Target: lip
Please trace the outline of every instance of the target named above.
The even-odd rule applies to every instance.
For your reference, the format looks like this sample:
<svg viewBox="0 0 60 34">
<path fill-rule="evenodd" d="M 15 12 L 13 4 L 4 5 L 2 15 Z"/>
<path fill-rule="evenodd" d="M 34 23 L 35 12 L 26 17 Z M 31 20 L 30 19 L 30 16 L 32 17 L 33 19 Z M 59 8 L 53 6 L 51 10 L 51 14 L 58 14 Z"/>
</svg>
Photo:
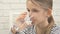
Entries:
<svg viewBox="0 0 60 34">
<path fill-rule="evenodd" d="M 29 19 L 33 22 L 35 21 L 33 18 Z"/>
</svg>

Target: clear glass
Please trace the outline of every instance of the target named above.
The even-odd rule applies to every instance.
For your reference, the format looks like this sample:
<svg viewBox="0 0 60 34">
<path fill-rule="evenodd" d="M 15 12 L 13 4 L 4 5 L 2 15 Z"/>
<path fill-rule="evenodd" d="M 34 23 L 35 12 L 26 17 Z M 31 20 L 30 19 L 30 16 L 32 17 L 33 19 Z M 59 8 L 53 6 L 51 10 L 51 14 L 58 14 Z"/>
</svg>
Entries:
<svg viewBox="0 0 60 34">
<path fill-rule="evenodd" d="M 24 20 L 25 20 L 25 21 L 28 25 L 32 23 L 31 19 L 30 21 L 29 13 L 27 11 L 27 15 Z"/>
<path fill-rule="evenodd" d="M 19 17 L 20 15 L 19 13 L 17 14 L 15 13 L 15 14 L 12 14 L 13 17 L 12 17 L 12 19 L 14 23 L 13 23 L 13 26 L 15 30 L 18 31 L 19 27 L 17 25 L 15 21 L 16 18 Z M 29 13 L 27 12 L 27 14 L 24 20 L 27 25 L 30 25 L 33 22 L 30 20 Z M 22 23 L 22 21 L 19 21 L 19 23 Z M 23 14 L 21 13 L 21 14 Z M 17 16 L 17 15 L 19 15 Z"/>
</svg>

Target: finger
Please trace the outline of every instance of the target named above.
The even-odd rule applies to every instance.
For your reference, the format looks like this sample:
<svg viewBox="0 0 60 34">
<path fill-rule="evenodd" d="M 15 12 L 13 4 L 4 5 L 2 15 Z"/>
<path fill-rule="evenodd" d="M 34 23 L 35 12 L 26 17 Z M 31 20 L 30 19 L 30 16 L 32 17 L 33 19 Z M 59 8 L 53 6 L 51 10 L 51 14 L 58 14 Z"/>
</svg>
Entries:
<svg viewBox="0 0 60 34">
<path fill-rule="evenodd" d="M 21 14 L 20 15 L 19 17 L 23 19 L 23 17 L 24 19 L 27 14 L 27 12 L 25 12 Z"/>
<path fill-rule="evenodd" d="M 16 20 L 17 21 L 21 19 L 24 19 L 26 17 L 27 13 L 28 12 L 25 12 L 21 14 L 20 15 Z"/>
<path fill-rule="evenodd" d="M 20 15 L 26 15 L 28 13 L 26 12 L 25 12 Z"/>
</svg>

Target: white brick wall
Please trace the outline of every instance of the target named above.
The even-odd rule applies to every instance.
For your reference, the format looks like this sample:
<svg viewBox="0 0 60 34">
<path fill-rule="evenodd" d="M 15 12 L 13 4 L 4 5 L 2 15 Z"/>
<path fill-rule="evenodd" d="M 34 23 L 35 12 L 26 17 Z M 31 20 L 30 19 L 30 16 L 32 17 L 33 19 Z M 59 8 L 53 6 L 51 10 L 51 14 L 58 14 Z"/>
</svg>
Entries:
<svg viewBox="0 0 60 34">
<path fill-rule="evenodd" d="M 25 3 L 26 0 L 0 0 L 0 34 L 9 34 L 9 30 L 11 23 L 11 18 L 10 18 L 12 13 L 19 13 L 23 11 L 26 11 L 26 3 L 25 5 L 26 1 Z M 53 14 L 55 21 L 57 25 L 60 25 L 60 13 L 59 15 L 60 11 L 60 6 L 59 8 L 60 4 L 59 6 L 60 0 L 52 0 L 54 1 L 53 8 Z"/>
<path fill-rule="evenodd" d="M 11 23 L 10 18 L 11 20 L 10 15 L 15 12 L 19 13 L 17 12 L 25 11 L 25 5 L 26 1 L 25 3 L 26 0 L 0 0 L 0 34 L 9 34 L 10 25 Z"/>
<path fill-rule="evenodd" d="M 53 14 L 55 22 L 57 25 L 60 25 L 60 0 L 53 0 Z"/>
</svg>

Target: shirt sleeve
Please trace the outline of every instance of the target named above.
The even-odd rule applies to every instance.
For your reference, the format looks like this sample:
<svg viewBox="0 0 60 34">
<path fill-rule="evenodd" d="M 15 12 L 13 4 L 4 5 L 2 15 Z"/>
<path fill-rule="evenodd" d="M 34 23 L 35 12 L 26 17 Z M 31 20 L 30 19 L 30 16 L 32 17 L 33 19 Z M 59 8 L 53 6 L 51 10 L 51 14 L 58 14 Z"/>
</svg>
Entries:
<svg viewBox="0 0 60 34">
<path fill-rule="evenodd" d="M 56 26 L 56 27 L 52 29 L 51 34 L 60 34 L 60 27 Z"/>
</svg>

